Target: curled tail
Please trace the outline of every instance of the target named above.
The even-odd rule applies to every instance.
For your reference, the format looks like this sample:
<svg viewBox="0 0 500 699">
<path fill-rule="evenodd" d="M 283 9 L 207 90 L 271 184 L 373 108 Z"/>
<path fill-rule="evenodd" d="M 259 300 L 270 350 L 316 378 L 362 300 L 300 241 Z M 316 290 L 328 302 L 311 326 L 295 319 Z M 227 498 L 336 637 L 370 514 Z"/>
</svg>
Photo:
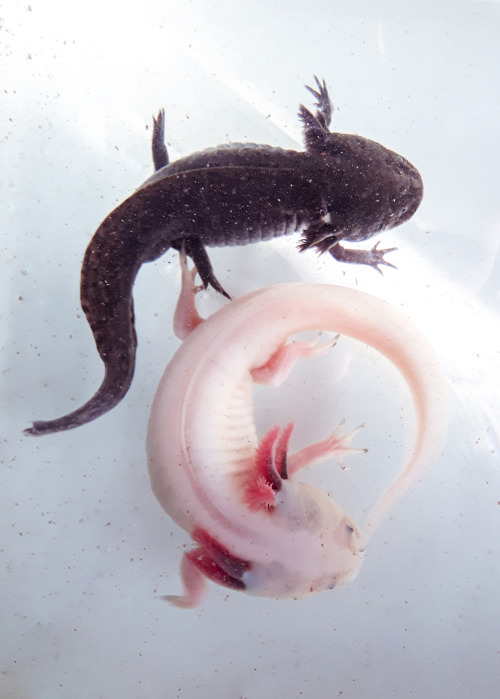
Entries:
<svg viewBox="0 0 500 699">
<path fill-rule="evenodd" d="M 134 325 L 132 290 L 136 276 L 142 264 L 157 259 L 171 247 L 178 249 L 184 248 L 195 264 L 204 285 L 210 285 L 229 298 L 215 276 L 202 242 L 197 235 L 190 236 L 186 234 L 187 223 L 179 221 L 179 215 L 192 205 L 192 190 L 198 193 L 208 175 L 204 170 L 201 175 L 196 171 L 165 178 L 140 189 L 114 210 L 98 228 L 86 250 L 81 270 L 81 304 L 94 335 L 96 346 L 105 367 L 105 377 L 100 387 L 93 397 L 80 408 L 58 419 L 34 422 L 32 427 L 25 430 L 25 434 L 37 435 L 75 428 L 99 417 L 117 405 L 127 392 L 133 378 L 137 340 Z M 234 176 L 230 170 L 226 175 Z"/>
<path fill-rule="evenodd" d="M 134 373 L 137 339 L 134 324 L 132 289 L 141 261 L 132 236 L 125 238 L 116 225 L 116 210 L 103 223 L 97 231 L 86 250 L 81 273 L 81 304 L 93 333 L 97 349 L 104 364 L 105 375 L 101 385 L 92 398 L 75 411 L 54 420 L 33 422 L 33 426 L 23 431 L 28 435 L 39 435 L 76 428 L 95 419 L 109 411 L 119 403 L 130 387 Z"/>
</svg>

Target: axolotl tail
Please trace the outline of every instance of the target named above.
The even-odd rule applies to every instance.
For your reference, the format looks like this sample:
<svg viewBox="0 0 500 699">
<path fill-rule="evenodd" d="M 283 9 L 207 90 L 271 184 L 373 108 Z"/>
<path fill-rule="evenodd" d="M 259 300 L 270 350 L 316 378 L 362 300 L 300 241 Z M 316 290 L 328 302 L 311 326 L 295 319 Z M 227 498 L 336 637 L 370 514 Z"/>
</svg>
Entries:
<svg viewBox="0 0 500 699">
<path fill-rule="evenodd" d="M 81 271 L 81 304 L 93 333 L 97 349 L 104 364 L 105 375 L 100 387 L 88 401 L 76 410 L 57 419 L 46 421 L 36 421 L 23 433 L 31 435 L 39 435 L 72 429 L 96 419 L 116 406 L 126 394 L 131 384 L 134 373 L 137 339 L 134 324 L 132 289 L 139 267 L 136 250 L 128 250 L 126 244 L 112 233 L 116 210 L 102 224 L 87 247 Z"/>
</svg>

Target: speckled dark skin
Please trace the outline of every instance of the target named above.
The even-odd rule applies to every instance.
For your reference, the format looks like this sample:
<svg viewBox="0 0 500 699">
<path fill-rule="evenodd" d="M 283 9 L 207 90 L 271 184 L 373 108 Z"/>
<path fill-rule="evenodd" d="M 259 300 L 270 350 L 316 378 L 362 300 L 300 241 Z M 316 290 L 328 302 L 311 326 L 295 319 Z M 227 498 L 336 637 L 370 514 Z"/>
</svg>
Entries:
<svg viewBox="0 0 500 699">
<path fill-rule="evenodd" d="M 377 143 L 358 136 L 329 132 L 332 109 L 326 86 L 316 79 L 317 89 L 308 88 L 317 99 L 316 115 L 300 105 L 299 116 L 303 123 L 306 151 L 300 152 L 263 145 L 234 143 L 198 152 L 169 164 L 164 138 L 164 111 L 155 118 L 152 145 L 156 173 L 107 217 L 95 233 L 85 253 L 81 273 L 81 302 L 105 368 L 104 380 L 95 395 L 79 409 L 59 419 L 35 422 L 24 433 L 35 435 L 75 428 L 100 416 L 115 407 L 127 392 L 133 378 L 137 340 L 134 325 L 132 290 L 136 275 L 143 263 L 157 259 L 170 248 L 184 249 L 193 261 L 205 287 L 209 285 L 229 298 L 214 274 L 204 246 L 243 245 L 301 231 L 300 251 L 314 247 L 320 252 L 328 252 L 337 260 L 373 266 L 391 265 L 383 259 L 390 250 L 350 250 L 340 246 L 340 241 L 362 241 L 406 221 L 414 214 L 422 199 L 423 187 L 419 173 L 407 160 Z"/>
</svg>

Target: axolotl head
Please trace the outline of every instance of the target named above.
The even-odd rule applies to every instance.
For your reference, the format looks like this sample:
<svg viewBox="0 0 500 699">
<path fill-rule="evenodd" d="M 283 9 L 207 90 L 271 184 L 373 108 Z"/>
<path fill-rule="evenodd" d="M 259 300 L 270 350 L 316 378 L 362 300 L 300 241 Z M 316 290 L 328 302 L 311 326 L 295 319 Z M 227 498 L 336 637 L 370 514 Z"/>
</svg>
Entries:
<svg viewBox="0 0 500 699">
<path fill-rule="evenodd" d="M 332 244 L 335 240 L 364 241 L 385 230 L 396 227 L 409 220 L 419 207 L 423 197 L 423 183 L 418 170 L 405 158 L 374 141 L 351 134 L 330 134 L 326 140 L 323 162 L 329 174 L 326 179 L 325 201 L 328 214 L 326 219 Z M 317 241 L 322 244 L 317 248 L 324 253 L 328 248 L 324 241 Z"/>
<path fill-rule="evenodd" d="M 315 245 L 319 252 L 325 252 L 341 240 L 360 241 L 368 239 L 384 230 L 393 228 L 410 219 L 419 207 L 423 197 L 423 182 L 417 168 L 404 157 L 374 141 L 357 135 L 333 132 L 328 129 L 329 119 L 325 119 L 320 110 L 315 116 L 301 104 L 299 115 L 304 125 L 306 149 L 316 162 L 319 157 L 325 169 L 323 195 L 325 212 L 321 227 L 313 226 L 304 234 L 301 250 Z M 326 87 L 318 85 L 320 93 L 313 92 L 321 97 L 324 103 L 330 103 Z"/>
<path fill-rule="evenodd" d="M 277 494 L 274 508 L 261 513 L 267 528 L 265 550 L 257 551 L 249 568 L 243 575 L 245 591 L 253 595 L 275 598 L 297 598 L 343 585 L 354 579 L 359 571 L 364 557 L 361 541 L 361 532 L 355 521 L 334 501 L 325 493 L 305 483 L 288 481 Z"/>
</svg>

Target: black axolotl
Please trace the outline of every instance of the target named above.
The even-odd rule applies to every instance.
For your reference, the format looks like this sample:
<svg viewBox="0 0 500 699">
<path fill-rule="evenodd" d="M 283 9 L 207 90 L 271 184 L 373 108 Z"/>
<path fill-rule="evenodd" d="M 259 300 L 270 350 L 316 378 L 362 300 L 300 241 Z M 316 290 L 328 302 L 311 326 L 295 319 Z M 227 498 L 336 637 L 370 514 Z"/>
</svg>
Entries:
<svg viewBox="0 0 500 699">
<path fill-rule="evenodd" d="M 287 150 L 266 145 L 234 143 L 204 150 L 170 163 L 164 140 L 164 110 L 154 121 L 152 148 L 156 172 L 133 194 L 109 214 L 96 231 L 86 250 L 81 271 L 81 304 L 92 330 L 105 370 L 103 382 L 92 398 L 78 409 L 58 419 L 34 422 L 24 433 L 35 435 L 71 429 L 96 419 L 117 405 L 130 387 L 134 371 L 137 340 L 135 329 L 132 292 L 135 279 L 142 264 L 157 259 L 169 249 L 184 250 L 191 258 L 205 287 L 209 285 L 229 298 L 215 276 L 205 248 L 212 246 L 239 246 L 301 231 L 300 251 L 315 248 L 321 253 L 328 252 L 338 261 L 369 265 L 378 270 L 381 264 L 392 266 L 383 258 L 391 249 L 354 250 L 343 248 L 341 241 L 360 242 L 406 221 L 417 211 L 423 195 L 423 184 L 417 169 L 403 157 L 368 139 L 355 135 L 329 132 L 332 108 L 326 85 L 316 79 L 316 89 L 308 88 L 318 101 L 315 115 L 301 104 L 298 112 L 304 129 L 305 151 Z"/>
</svg>

